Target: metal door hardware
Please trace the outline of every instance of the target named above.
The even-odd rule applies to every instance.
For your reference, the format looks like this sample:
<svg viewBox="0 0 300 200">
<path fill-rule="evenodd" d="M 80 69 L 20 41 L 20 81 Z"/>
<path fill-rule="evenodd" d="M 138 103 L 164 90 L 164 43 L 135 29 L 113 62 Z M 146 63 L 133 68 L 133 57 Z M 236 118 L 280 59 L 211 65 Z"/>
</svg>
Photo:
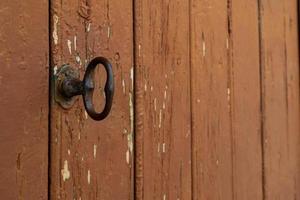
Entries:
<svg viewBox="0 0 300 200">
<path fill-rule="evenodd" d="M 112 66 L 110 62 L 106 58 L 102 57 L 96 57 L 89 63 L 87 67 L 82 82 L 79 78 L 79 73 L 73 68 L 68 65 L 65 65 L 60 68 L 55 77 L 55 99 L 62 107 L 66 108 L 70 108 L 73 104 L 75 100 L 73 96 L 82 95 L 85 109 L 89 116 L 93 119 L 98 121 L 106 118 L 111 110 L 114 92 L 114 79 L 113 75 Z M 104 91 L 105 95 L 105 104 L 104 108 L 101 113 L 96 112 L 93 101 L 94 85 L 94 73 L 95 69 L 98 64 L 103 65 L 106 71 L 107 79 L 105 85 Z"/>
</svg>

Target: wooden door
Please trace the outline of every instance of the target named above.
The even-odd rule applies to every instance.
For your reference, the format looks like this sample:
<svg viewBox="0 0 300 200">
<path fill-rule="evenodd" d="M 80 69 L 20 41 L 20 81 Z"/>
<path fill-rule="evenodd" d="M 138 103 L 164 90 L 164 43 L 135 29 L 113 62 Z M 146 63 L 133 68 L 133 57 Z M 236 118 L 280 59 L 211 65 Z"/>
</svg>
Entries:
<svg viewBox="0 0 300 200">
<path fill-rule="evenodd" d="M 37 1 L 33 0 L 20 1 L 16 0 L 0 1 L 0 89 L 1 93 L 0 98 L 0 157 L 1 161 L 0 168 L 0 199 L 10 200 L 23 199 L 47 199 L 48 193 L 48 118 L 49 110 L 48 99 L 49 87 L 48 83 L 49 77 L 49 72 L 48 2 L 44 0 Z"/>
<path fill-rule="evenodd" d="M 98 56 L 103 56 L 109 59 L 113 66 L 115 81 L 115 93 L 112 111 L 107 119 L 97 122 L 88 117 L 80 97 L 71 108 L 65 111 L 54 99 L 54 85 L 52 88 L 50 130 L 51 139 L 50 190 L 50 199 L 128 199 L 133 199 L 133 171 L 134 167 L 133 158 L 133 51 L 133 24 L 132 1 L 106 0 L 102 1 L 92 0 L 75 0 L 69 1 L 51 0 L 51 56 L 52 78 L 63 64 L 69 64 L 81 72 L 81 79 L 90 60 Z M 106 79 L 104 71 L 100 68 L 96 74 L 98 91 L 94 99 L 97 109 L 101 109 L 104 99 L 101 91 L 102 83 Z"/>
<path fill-rule="evenodd" d="M 298 4 L 296 0 L 285 1 L 197 0 L 182 1 L 176 0 L 63 0 L 20 1 L 0 1 L 0 89 L 1 93 L 0 102 L 0 193 L 1 199 L 97 200 L 123 200 L 127 199 L 148 200 L 233 200 L 271 200 L 275 199 L 290 200 L 300 199 L 300 130 Z M 57 100 L 55 78 L 62 66 L 67 64 L 79 72 L 82 79 L 89 61 L 98 56 L 107 57 L 112 64 L 115 82 L 115 93 L 111 113 L 104 121 L 93 121 L 84 109 L 82 98 L 75 98 L 74 104 L 68 109 L 62 107 Z M 98 68 L 95 74 L 96 89 L 94 99 L 96 109 L 101 110 L 105 101 L 103 90 L 106 77 L 103 68 Z"/>
</svg>

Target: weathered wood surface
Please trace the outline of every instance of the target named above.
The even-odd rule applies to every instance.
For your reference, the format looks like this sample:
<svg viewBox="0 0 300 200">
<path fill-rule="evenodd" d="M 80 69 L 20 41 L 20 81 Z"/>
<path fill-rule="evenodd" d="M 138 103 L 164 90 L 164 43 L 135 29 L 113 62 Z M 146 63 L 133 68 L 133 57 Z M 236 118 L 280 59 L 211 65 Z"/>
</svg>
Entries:
<svg viewBox="0 0 300 200">
<path fill-rule="evenodd" d="M 135 2 L 135 22 L 136 104 L 136 171 L 136 199 L 294 199 L 299 199 L 299 135 L 299 68 L 297 1 L 258 1 L 218 0 L 208 1 L 192 0 L 188 2 L 170 1 L 159 2 L 155 1 L 140 0 Z M 184 174 L 178 176 L 177 169 L 183 169 Z M 161 153 L 161 144 L 165 145 Z"/>
<path fill-rule="evenodd" d="M 81 72 L 81 79 L 88 61 L 97 56 L 105 56 L 112 62 L 115 79 L 115 94 L 112 111 L 106 120 L 98 122 L 93 120 L 86 115 L 81 97 L 70 110 L 63 110 L 52 98 L 51 127 L 51 172 L 50 199 L 110 199 L 133 199 L 133 145 L 132 141 L 133 131 L 133 78 L 131 74 L 133 64 L 132 1 L 128 0 L 123 1 L 113 0 L 100 1 L 92 0 L 78 0 L 64 1 L 52 0 L 51 5 L 51 45 L 52 61 L 51 66 L 54 72 L 62 65 L 68 63 Z M 102 93 L 103 85 L 106 78 L 101 65 L 96 76 L 97 87 L 95 99 L 96 106 L 100 110 L 104 100 Z"/>
<path fill-rule="evenodd" d="M 0 168 L 0 198 L 8 200 L 17 199 L 47 199 L 48 192 L 48 73 L 49 69 L 48 62 L 49 58 L 48 31 L 48 1 L 44 0 L 39 1 L 29 0 L 22 1 L 13 0 L 9 1 L 0 1 L 0 21 L 1 25 L 0 30 L 0 89 L 1 93 L 0 102 L 0 157 L 1 161 Z"/>
<path fill-rule="evenodd" d="M 135 2 L 135 47 L 136 69 L 136 163 L 136 199 L 191 199 L 191 140 L 190 107 L 190 82 L 189 59 L 189 4 L 185 1 L 164 1 L 143 0 Z"/>
<path fill-rule="evenodd" d="M 191 47 L 192 71 L 192 98 L 193 134 L 193 189 L 195 199 L 262 199 L 262 168 L 260 118 L 261 120 L 260 103 L 260 79 L 258 13 L 257 3 L 248 1 L 213 1 L 207 2 L 192 0 L 191 23 L 192 43 Z"/>
<path fill-rule="evenodd" d="M 297 0 L 287 1 L 271 1 L 261 0 L 260 8 L 261 50 L 262 88 L 263 133 L 264 161 L 264 187 L 265 199 L 300 199 L 300 172 L 300 130 L 299 125 L 300 121 L 299 116 L 299 63 L 298 38 Z"/>
</svg>

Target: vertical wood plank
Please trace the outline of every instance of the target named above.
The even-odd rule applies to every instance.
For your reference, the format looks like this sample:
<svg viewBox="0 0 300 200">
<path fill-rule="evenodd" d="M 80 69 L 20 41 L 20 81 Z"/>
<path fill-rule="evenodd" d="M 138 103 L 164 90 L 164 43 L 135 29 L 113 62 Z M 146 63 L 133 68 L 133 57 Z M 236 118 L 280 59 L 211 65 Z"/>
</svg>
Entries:
<svg viewBox="0 0 300 200">
<path fill-rule="evenodd" d="M 232 0 L 229 6 L 231 16 L 230 20 L 231 30 L 229 37 L 229 51 L 231 51 L 231 87 L 230 91 L 231 105 L 232 144 L 233 174 L 233 199 L 263 199 L 262 145 L 261 140 L 262 136 L 261 121 L 261 95 L 260 72 L 259 25 L 258 24 L 259 15 L 258 8 L 258 3 L 255 1 L 248 1 Z"/>
<path fill-rule="evenodd" d="M 258 19 L 258 6 L 256 2 L 237 1 L 233 0 L 225 1 L 202 1 L 192 0 L 191 9 L 191 53 L 192 95 L 193 145 L 193 199 L 262 199 L 262 159 L 261 152 L 260 75 Z"/>
<path fill-rule="evenodd" d="M 93 0 L 80 0 L 62 1 L 54 0 L 51 5 L 52 13 L 52 37 L 52 62 L 53 72 L 62 65 L 68 63 L 79 70 L 82 78 L 87 63 L 96 56 L 105 56 L 112 62 L 115 79 L 115 94 L 111 114 L 103 121 L 93 121 L 85 112 L 81 97 L 70 110 L 63 110 L 52 98 L 51 137 L 51 199 L 133 199 L 133 144 L 132 140 L 133 134 L 133 79 L 132 74 L 133 68 L 133 29 L 132 4 L 131 0 L 120 1 L 114 0 L 97 1 Z M 96 82 L 95 107 L 100 110 L 103 105 L 104 99 L 102 92 L 106 77 L 101 65 L 95 75 Z"/>
<path fill-rule="evenodd" d="M 192 116 L 193 124 L 192 128 L 193 162 L 193 199 L 233 199 L 233 174 L 231 122 L 231 96 L 230 92 L 231 88 L 231 73 L 230 69 L 231 61 L 231 56 L 230 52 L 227 48 L 229 35 L 227 2 L 217 0 L 207 1 L 191 0 L 191 67 L 192 89 Z"/>
<path fill-rule="evenodd" d="M 0 30 L 0 88 L 1 92 L 0 103 L 0 157 L 1 161 L 0 168 L 0 189 L 1 199 L 48 199 L 48 95 L 49 55 L 48 32 L 48 1 L 44 0 L 39 1 L 31 0 L 20 1 L 16 0 L 9 1 L 0 1 L 0 21 L 1 25 Z"/>
<path fill-rule="evenodd" d="M 300 137 L 299 122 L 299 69 L 298 34 L 297 7 L 297 0 L 287 1 L 270 1 L 260 0 L 261 36 L 262 75 L 263 93 L 263 108 L 264 116 L 263 120 L 264 132 L 264 155 L 265 187 L 264 187 L 266 199 L 297 199 L 300 197 L 299 186 L 299 171 L 300 167 L 299 156 L 300 149 L 299 142 Z"/>
<path fill-rule="evenodd" d="M 136 93 L 136 199 L 191 199 L 191 166 L 190 97 L 189 54 L 189 4 L 185 1 L 166 1 L 140 0 L 135 2 L 135 25 Z"/>
</svg>

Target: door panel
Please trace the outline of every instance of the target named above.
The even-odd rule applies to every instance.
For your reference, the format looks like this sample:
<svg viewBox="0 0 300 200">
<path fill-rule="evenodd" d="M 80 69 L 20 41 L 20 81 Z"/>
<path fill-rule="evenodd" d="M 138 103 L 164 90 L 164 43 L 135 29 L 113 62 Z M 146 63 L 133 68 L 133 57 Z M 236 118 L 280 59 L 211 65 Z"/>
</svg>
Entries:
<svg viewBox="0 0 300 200">
<path fill-rule="evenodd" d="M 185 1 L 164 1 L 142 0 L 135 3 L 135 31 L 136 85 L 136 199 L 191 199 L 191 145 L 190 90 L 189 51 L 189 4 Z"/>
<path fill-rule="evenodd" d="M 298 40 L 297 1 L 267 1 L 263 0 L 260 7 L 261 21 L 261 52 L 262 82 L 263 122 L 264 166 L 264 183 L 265 197 L 268 199 L 296 199 L 300 198 L 299 184 L 300 150 L 299 142 L 300 138 L 299 117 L 299 61 Z"/>
<path fill-rule="evenodd" d="M 0 2 L 0 66 L 0 89 L 1 93 L 0 102 L 0 157 L 1 161 L 0 168 L 0 189 L 1 199 L 47 199 L 48 192 L 48 81 L 49 70 L 48 63 L 49 58 L 48 29 L 48 1 L 44 0 L 39 1 L 31 0 L 20 1 L 16 0 Z"/>
<path fill-rule="evenodd" d="M 112 62 L 115 79 L 115 95 L 111 113 L 104 121 L 95 121 L 86 115 L 81 96 L 70 110 L 61 109 L 52 96 L 51 109 L 51 199 L 133 199 L 133 188 L 133 116 L 133 63 L 132 2 L 128 0 L 120 2 L 116 0 L 99 1 L 93 0 L 75 0 L 67 1 L 51 0 L 51 24 L 52 28 L 51 35 L 51 64 L 54 74 L 60 66 L 67 63 L 79 70 L 82 78 L 86 66 L 91 59 L 98 56 L 105 56 Z M 95 75 L 97 89 L 94 99 L 96 107 L 100 110 L 103 105 L 104 99 L 101 91 L 106 78 L 103 70 L 100 66 Z"/>
<path fill-rule="evenodd" d="M 191 30 L 193 45 L 191 45 L 192 79 L 192 95 L 193 137 L 193 189 L 195 199 L 262 199 L 262 163 L 261 140 L 260 83 L 259 43 L 258 20 L 258 8 L 256 2 L 240 1 L 214 1 L 206 2 L 194 0 L 191 13 L 192 25 Z"/>
</svg>

